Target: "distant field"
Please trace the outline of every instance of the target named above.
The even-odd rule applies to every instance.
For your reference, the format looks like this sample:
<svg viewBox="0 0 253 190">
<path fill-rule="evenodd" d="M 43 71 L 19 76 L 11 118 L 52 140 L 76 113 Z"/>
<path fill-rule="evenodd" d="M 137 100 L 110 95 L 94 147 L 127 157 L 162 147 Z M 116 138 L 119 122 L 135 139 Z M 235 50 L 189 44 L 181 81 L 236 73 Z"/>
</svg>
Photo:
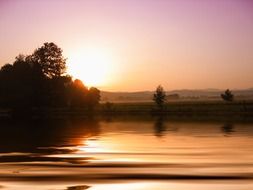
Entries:
<svg viewBox="0 0 253 190">
<path fill-rule="evenodd" d="M 168 101 L 221 101 L 221 94 L 224 93 L 224 90 L 214 89 L 204 89 L 194 90 L 186 89 L 184 90 L 178 90 L 166 91 Z M 121 102 L 152 102 L 154 91 L 149 91 L 127 92 L 111 92 L 101 91 L 101 102 L 108 102 L 106 101 L 118 103 Z M 232 91 L 235 96 L 236 100 L 253 100 L 253 88 L 249 88 L 251 89 L 232 90 Z"/>
<path fill-rule="evenodd" d="M 253 114 L 253 101 L 235 101 L 230 103 L 222 101 L 172 101 L 165 104 L 162 111 L 158 110 L 156 106 L 153 102 L 133 102 L 121 103 L 101 104 L 99 110 L 103 112 L 114 113 L 131 113 L 135 114 L 140 113 L 155 113 L 180 114 L 213 114 L 217 115 L 222 114 Z"/>
</svg>

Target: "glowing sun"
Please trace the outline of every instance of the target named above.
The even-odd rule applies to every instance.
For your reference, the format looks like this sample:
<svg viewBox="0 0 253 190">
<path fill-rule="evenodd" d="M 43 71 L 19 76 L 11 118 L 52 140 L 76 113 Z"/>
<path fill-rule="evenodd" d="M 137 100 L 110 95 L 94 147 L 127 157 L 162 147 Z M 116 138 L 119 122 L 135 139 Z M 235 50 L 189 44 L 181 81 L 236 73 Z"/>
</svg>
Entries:
<svg viewBox="0 0 253 190">
<path fill-rule="evenodd" d="M 113 59 L 111 54 L 107 51 L 103 49 L 90 48 L 86 48 L 81 50 L 75 51 L 69 56 L 68 61 L 68 73 L 74 77 L 75 78 L 82 80 L 85 85 L 89 87 L 92 86 L 96 86 L 96 87 L 107 84 L 110 80 L 112 78 L 113 70 Z"/>
</svg>

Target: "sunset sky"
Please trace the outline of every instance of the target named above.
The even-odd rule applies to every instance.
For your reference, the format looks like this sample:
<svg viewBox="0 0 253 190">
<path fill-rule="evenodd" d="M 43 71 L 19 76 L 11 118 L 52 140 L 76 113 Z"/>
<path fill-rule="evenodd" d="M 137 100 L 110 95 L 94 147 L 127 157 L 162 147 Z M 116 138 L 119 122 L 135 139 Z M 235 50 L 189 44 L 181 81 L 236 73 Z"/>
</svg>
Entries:
<svg viewBox="0 0 253 190">
<path fill-rule="evenodd" d="M 166 90 L 178 89 L 229 88 L 253 88 L 253 0 L 247 0 L 0 0 L 0 65 L 13 62 L 15 57 L 20 53 L 30 54 L 45 42 L 54 42 L 63 49 L 63 55 L 67 57 L 68 71 L 75 78 L 81 78 L 86 85 L 94 85 L 103 90 L 118 91 L 133 91 L 152 90 L 159 84 L 163 85 Z"/>
</svg>

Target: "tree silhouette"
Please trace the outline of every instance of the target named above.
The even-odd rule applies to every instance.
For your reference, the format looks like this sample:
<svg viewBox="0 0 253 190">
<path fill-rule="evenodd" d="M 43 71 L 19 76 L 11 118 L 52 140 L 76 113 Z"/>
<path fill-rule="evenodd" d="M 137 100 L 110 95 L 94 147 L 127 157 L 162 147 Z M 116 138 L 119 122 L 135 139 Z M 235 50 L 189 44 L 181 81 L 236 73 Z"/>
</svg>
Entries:
<svg viewBox="0 0 253 190">
<path fill-rule="evenodd" d="M 225 101 L 232 102 L 234 100 L 234 96 L 230 90 L 228 89 L 223 93 L 225 94 L 221 94 L 221 98 Z"/>
<path fill-rule="evenodd" d="M 13 65 L 9 64 L 5 64 L 1 69 L 2 73 L 4 74 L 8 74 L 12 71 Z"/>
<path fill-rule="evenodd" d="M 71 85 L 70 90 L 70 105 L 73 107 L 81 107 L 87 105 L 87 100 L 88 88 L 83 84 L 81 80 L 76 79 Z"/>
<path fill-rule="evenodd" d="M 162 86 L 160 84 L 156 89 L 156 90 L 153 96 L 153 100 L 157 105 L 160 109 L 162 109 L 164 104 L 166 100 L 166 94 Z"/>
<path fill-rule="evenodd" d="M 98 104 L 100 99 L 100 91 L 93 87 L 89 89 L 83 85 L 82 81 L 78 80 L 73 81 L 71 76 L 64 75 L 66 67 L 66 59 L 63 58 L 62 54 L 62 50 L 53 43 L 44 43 L 44 45 L 36 50 L 35 50 L 33 54 L 28 56 L 20 55 L 17 56 L 13 64 L 5 64 L 0 70 L 0 106 L 2 107 L 11 108 L 20 112 L 26 109 L 49 107 L 63 107 L 67 106 L 80 107 L 87 107 L 92 108 Z"/>
<path fill-rule="evenodd" d="M 97 88 L 93 87 L 89 88 L 89 89 L 83 84 L 81 80 L 76 79 L 72 84 L 70 90 L 70 105 L 73 107 L 87 107 L 90 109 L 91 109 L 97 105 L 99 103 L 100 99 L 100 92 Z"/>
<path fill-rule="evenodd" d="M 100 99 L 100 92 L 97 88 L 93 87 L 92 86 L 89 90 L 88 97 L 88 104 L 89 108 L 93 108 L 94 107 L 99 103 Z"/>
<path fill-rule="evenodd" d="M 58 77 L 65 73 L 66 69 L 66 60 L 63 56 L 62 53 L 62 49 L 60 48 L 55 44 L 51 42 L 52 43 L 43 43 L 45 44 L 41 47 L 35 50 L 32 56 L 31 56 L 33 64 L 38 64 L 45 75 L 50 78 L 57 77 Z"/>
</svg>

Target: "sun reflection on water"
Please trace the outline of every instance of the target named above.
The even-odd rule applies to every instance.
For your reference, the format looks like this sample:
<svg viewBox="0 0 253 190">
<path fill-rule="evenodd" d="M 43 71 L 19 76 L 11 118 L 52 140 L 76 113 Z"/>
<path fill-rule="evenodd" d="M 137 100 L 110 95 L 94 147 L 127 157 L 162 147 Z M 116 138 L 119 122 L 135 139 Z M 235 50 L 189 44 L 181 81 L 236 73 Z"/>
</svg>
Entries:
<svg viewBox="0 0 253 190">
<path fill-rule="evenodd" d="M 83 152 L 92 153 L 100 153 L 113 152 L 113 151 L 112 147 L 109 147 L 109 146 L 104 144 L 103 141 L 99 141 L 95 139 L 86 139 L 85 141 L 84 139 L 83 146 L 82 144 L 79 148 L 78 146 L 79 151 Z"/>
<path fill-rule="evenodd" d="M 82 154 L 80 155 L 87 154 L 93 156 L 97 159 L 92 161 L 95 162 L 110 162 L 114 163 L 123 162 L 135 162 L 140 160 L 135 157 L 131 157 L 130 155 L 127 155 L 124 149 L 120 149 L 120 147 L 119 145 L 118 147 L 116 143 L 108 142 L 105 140 L 100 139 L 96 139 L 92 138 L 94 139 L 85 139 L 82 144 L 84 144 L 78 147 L 77 148 L 78 151 L 77 154 Z"/>
<path fill-rule="evenodd" d="M 146 183 L 142 182 L 144 183 L 138 182 L 135 183 L 133 182 L 125 184 L 103 184 L 99 185 L 99 184 L 91 188 L 91 190 L 100 190 L 104 189 L 117 190 L 131 190 L 129 189 L 136 190 L 142 190 L 147 189 L 149 188 L 151 183 Z"/>
</svg>

